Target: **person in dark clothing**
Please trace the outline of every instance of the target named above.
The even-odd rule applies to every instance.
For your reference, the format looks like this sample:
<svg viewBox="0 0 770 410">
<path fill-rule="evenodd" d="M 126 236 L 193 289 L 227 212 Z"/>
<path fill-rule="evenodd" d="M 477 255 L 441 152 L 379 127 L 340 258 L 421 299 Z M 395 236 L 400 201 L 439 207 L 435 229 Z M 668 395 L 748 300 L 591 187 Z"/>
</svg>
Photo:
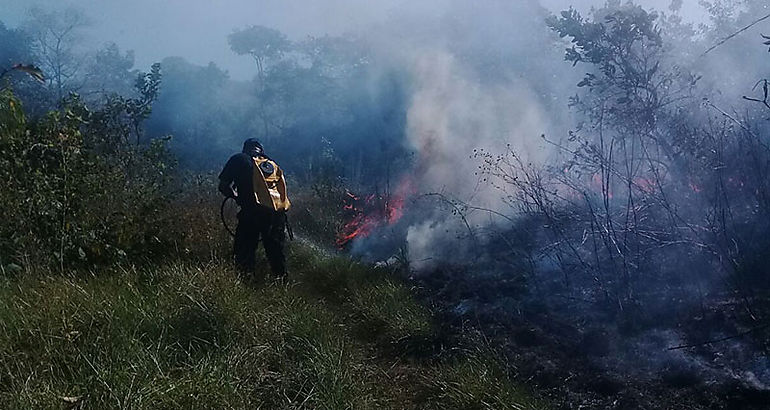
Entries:
<svg viewBox="0 0 770 410">
<path fill-rule="evenodd" d="M 254 274 L 256 267 L 256 250 L 261 239 L 273 274 L 281 278 L 286 276 L 285 248 L 286 212 L 291 205 L 286 194 L 286 185 L 283 173 L 277 163 L 265 155 L 261 143 L 256 139 L 245 140 L 242 152 L 234 155 L 229 159 L 219 176 L 219 191 L 224 195 L 235 199 L 240 208 L 234 242 L 234 258 L 237 266 L 243 273 Z"/>
</svg>

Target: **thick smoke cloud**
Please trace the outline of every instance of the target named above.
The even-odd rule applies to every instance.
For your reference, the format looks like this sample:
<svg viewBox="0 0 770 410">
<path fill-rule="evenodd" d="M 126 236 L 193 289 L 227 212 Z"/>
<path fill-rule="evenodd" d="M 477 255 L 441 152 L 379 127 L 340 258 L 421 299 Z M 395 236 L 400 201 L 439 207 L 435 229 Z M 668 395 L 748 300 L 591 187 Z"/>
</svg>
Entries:
<svg viewBox="0 0 770 410">
<path fill-rule="evenodd" d="M 543 161 L 546 154 L 539 135 L 566 132 L 566 120 L 563 115 L 565 102 L 558 94 L 573 79 L 560 59 L 561 50 L 543 23 L 548 12 L 533 1 L 515 2 L 491 1 L 471 7 L 461 2 L 452 2 L 440 11 L 433 9 L 420 14 L 414 12 L 403 17 L 404 24 L 395 24 L 402 47 L 397 50 L 396 60 L 408 68 L 412 86 L 407 115 L 406 143 L 416 154 L 415 168 L 408 177 L 421 194 L 439 193 L 444 198 L 472 203 L 480 208 L 499 209 L 503 206 L 500 193 L 481 180 L 479 169 L 480 162 L 473 154 L 482 150 L 499 151 L 509 144 L 533 161 Z M 430 212 L 430 216 L 423 213 L 414 224 L 405 223 L 407 248 L 414 267 L 421 269 L 439 261 L 448 262 L 469 257 L 461 252 L 447 253 L 447 249 L 467 248 L 452 242 L 453 238 L 462 237 L 469 224 L 472 231 L 490 222 L 489 214 L 481 212 L 466 215 L 465 220 L 443 213 Z"/>
<path fill-rule="evenodd" d="M 221 1 L 203 0 L 158 2 L 143 0 L 129 2 L 82 0 L 68 3 L 86 11 L 93 21 L 86 42 L 98 46 L 105 41 L 115 41 L 124 49 L 134 49 L 138 67 L 176 55 L 205 68 L 210 60 L 228 72 L 230 79 L 247 80 L 256 74 L 251 61 L 230 51 L 226 37 L 234 29 L 257 23 L 278 29 L 297 41 L 309 36 L 352 34 L 365 42 L 375 57 L 370 94 L 382 93 L 382 76 L 395 71 L 406 73 L 406 123 L 400 140 L 388 141 L 414 153 L 415 164 L 408 173 L 416 195 L 438 193 L 485 209 L 504 209 L 500 193 L 480 180 L 474 150 L 501 151 L 508 143 L 531 162 L 544 162 L 550 154 L 539 136 L 543 134 L 558 140 L 574 125 L 566 103 L 581 73 L 562 61 L 564 44 L 543 24 L 548 14 L 572 6 L 585 10 L 604 1 L 571 2 L 567 0 L 493 0 L 474 3 L 456 0 L 435 0 L 415 2 L 395 0 L 364 2 L 349 0 L 315 1 Z M 463 221 L 444 212 L 404 219 L 402 229 L 413 261 L 446 260 L 443 250 L 452 246 L 435 246 L 462 235 L 467 223 L 474 229 L 494 222 L 489 213 L 473 212 Z M 743 64 L 735 48 L 723 48 L 706 61 L 693 52 L 687 64 L 698 66 L 717 94 L 732 93 L 726 100 L 736 101 L 742 85 L 760 76 L 742 71 L 760 64 Z M 180 101 L 160 107 L 154 122 L 180 117 L 187 122 L 202 121 L 210 125 L 238 110 L 222 113 L 212 106 L 210 118 L 200 119 L 195 101 Z M 703 11 L 696 1 L 649 0 L 640 2 L 645 7 L 668 12 L 670 4 L 679 5 L 685 20 L 698 24 L 704 22 Z M 9 24 L 23 22 L 28 4 L 2 0 Z M 253 123 L 225 121 L 219 127 L 236 140 L 251 132 Z M 254 104 L 253 95 L 239 93 L 244 84 L 228 86 L 228 92 L 218 100 Z M 223 155 L 231 141 L 210 141 L 210 152 Z M 719 72 L 742 73 L 730 77 L 731 84 L 719 84 Z M 36 4 L 48 8 L 62 8 L 60 2 L 40 1 Z M 372 240 L 362 242 L 356 249 L 366 255 Z M 217 163 L 220 159 L 192 158 L 197 163 Z M 224 94 L 201 86 L 201 95 Z M 365 135 L 358 141 L 347 141 L 347 145 L 366 144 Z M 392 249 L 374 257 L 388 257 Z M 209 80 L 196 80 L 195 88 Z"/>
</svg>

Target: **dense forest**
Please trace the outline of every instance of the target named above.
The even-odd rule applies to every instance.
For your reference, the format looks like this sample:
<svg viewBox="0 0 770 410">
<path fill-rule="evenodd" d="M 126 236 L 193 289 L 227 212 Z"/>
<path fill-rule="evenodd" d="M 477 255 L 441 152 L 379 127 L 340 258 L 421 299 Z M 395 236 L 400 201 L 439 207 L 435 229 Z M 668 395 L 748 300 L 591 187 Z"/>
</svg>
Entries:
<svg viewBox="0 0 770 410">
<path fill-rule="evenodd" d="M 536 1 L 494 0 L 480 7 L 454 0 L 428 10 L 398 9 L 376 25 L 342 34 L 296 37 L 264 25 L 233 26 L 225 40 L 231 54 L 251 64 L 251 79 L 234 78 L 217 60 L 203 66 L 173 55 L 147 67 L 135 67 L 137 53 L 107 40 L 97 49 L 85 47 L 95 17 L 80 8 L 30 8 L 20 25 L 0 24 L 0 210 L 0 399 L 18 408 L 65 406 L 79 407 L 368 408 L 765 408 L 770 401 L 770 60 L 770 7 L 762 0 L 700 0 L 703 17 L 688 17 L 680 0 L 659 11 L 644 2 L 609 0 L 601 6 L 551 11 Z M 246 284 L 232 268 L 227 224 L 235 218 L 216 193 L 218 171 L 247 138 L 258 138 L 286 172 L 294 208 L 288 213 L 298 239 L 289 245 L 290 284 Z"/>
</svg>

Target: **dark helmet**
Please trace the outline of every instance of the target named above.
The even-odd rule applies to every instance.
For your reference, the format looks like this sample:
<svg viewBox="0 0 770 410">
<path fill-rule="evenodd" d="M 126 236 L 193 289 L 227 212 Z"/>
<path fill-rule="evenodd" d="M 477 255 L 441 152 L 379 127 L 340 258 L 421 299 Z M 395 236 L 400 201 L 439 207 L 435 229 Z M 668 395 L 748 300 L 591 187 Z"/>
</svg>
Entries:
<svg viewBox="0 0 770 410">
<path fill-rule="evenodd" d="M 248 138 L 244 143 L 242 152 L 251 155 L 252 157 L 256 157 L 264 154 L 263 146 L 258 139 L 254 138 Z"/>
</svg>

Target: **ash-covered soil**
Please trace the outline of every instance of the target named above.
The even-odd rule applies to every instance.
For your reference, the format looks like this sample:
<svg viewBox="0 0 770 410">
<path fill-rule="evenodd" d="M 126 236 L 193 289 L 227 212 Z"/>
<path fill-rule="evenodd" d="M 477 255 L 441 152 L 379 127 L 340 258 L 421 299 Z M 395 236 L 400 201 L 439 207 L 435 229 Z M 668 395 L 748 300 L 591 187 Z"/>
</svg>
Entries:
<svg viewBox="0 0 770 410">
<path fill-rule="evenodd" d="M 770 333 L 758 317 L 765 317 L 762 308 L 770 305 L 770 298 L 754 295 L 751 300 L 734 298 L 730 293 L 704 295 L 698 304 L 678 297 L 678 292 L 670 290 L 653 298 L 640 295 L 640 299 L 668 306 L 646 307 L 643 302 L 622 307 L 605 305 L 588 295 L 581 297 L 560 288 L 556 281 L 541 286 L 536 290 L 525 290 L 521 278 L 514 280 L 504 274 L 474 275 L 465 268 L 446 267 L 412 277 L 422 296 L 441 316 L 448 337 L 460 336 L 471 328 L 478 330 L 509 359 L 511 374 L 541 392 L 559 409 L 770 409 Z"/>
</svg>

